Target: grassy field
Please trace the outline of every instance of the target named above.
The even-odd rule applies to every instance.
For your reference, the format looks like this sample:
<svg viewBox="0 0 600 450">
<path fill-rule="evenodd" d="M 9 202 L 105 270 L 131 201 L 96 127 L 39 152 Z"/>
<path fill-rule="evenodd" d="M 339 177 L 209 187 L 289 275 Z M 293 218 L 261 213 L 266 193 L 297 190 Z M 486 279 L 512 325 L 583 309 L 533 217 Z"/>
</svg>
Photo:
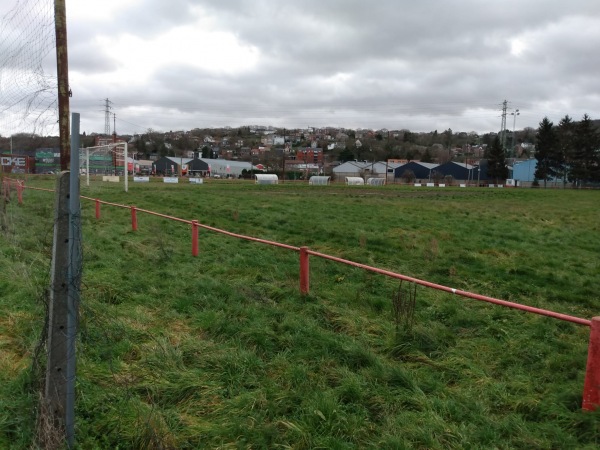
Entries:
<svg viewBox="0 0 600 450">
<path fill-rule="evenodd" d="M 200 230 L 200 256 L 191 257 L 190 226 L 139 213 L 139 231 L 132 232 L 129 211 L 103 205 L 101 220 L 95 220 L 93 202 L 83 201 L 84 269 L 78 354 L 76 430 L 78 444 L 82 449 L 311 448 L 427 448 L 597 448 L 600 440 L 600 414 L 580 411 L 589 328 L 417 287 L 413 326 L 398 325 L 392 309 L 399 282 L 333 262 L 311 258 L 311 294 L 303 298 L 299 293 L 297 253 Z M 590 319 L 600 312 L 600 265 L 600 192 L 571 190 L 420 188 L 396 186 L 377 188 L 288 184 L 267 187 L 241 182 L 217 181 L 198 186 L 131 183 L 127 195 L 120 186 L 94 183 L 81 194 L 164 213 L 231 231 L 315 250 L 461 289 Z M 35 419 L 45 355 L 36 351 L 44 326 L 44 300 L 49 276 L 54 198 L 52 193 L 26 190 L 22 207 L 14 201 L 7 205 L 0 246 L 0 448 L 28 449 L 35 440 Z M 30 185 L 53 188 L 53 181 L 33 180 Z"/>
</svg>

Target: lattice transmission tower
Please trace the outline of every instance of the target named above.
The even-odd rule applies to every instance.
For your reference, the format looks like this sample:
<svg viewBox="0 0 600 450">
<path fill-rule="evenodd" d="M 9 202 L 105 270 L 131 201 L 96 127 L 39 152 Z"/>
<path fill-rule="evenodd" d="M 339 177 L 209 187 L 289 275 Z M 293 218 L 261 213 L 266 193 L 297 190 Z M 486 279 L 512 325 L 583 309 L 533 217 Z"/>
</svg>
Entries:
<svg viewBox="0 0 600 450">
<path fill-rule="evenodd" d="M 504 100 L 502 104 L 502 108 L 501 135 L 501 141 L 503 150 L 506 150 L 506 123 L 507 109 L 508 101 Z"/>
<path fill-rule="evenodd" d="M 106 136 L 110 136 L 111 132 L 110 120 L 110 116 L 112 107 L 112 102 L 107 98 L 104 100 L 105 104 L 105 110 L 104 108 L 105 116 L 105 127 L 104 132 Z"/>
</svg>

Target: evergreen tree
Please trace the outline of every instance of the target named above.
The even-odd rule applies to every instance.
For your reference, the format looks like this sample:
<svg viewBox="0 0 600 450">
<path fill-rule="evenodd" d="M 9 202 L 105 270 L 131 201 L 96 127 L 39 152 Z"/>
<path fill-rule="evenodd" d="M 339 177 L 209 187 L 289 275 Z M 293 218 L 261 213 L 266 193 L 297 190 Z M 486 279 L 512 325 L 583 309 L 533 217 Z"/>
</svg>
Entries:
<svg viewBox="0 0 600 450">
<path fill-rule="evenodd" d="M 580 122 L 575 127 L 574 132 L 573 147 L 570 165 L 569 178 L 578 186 L 584 185 L 591 181 L 599 181 L 600 172 L 599 171 L 599 157 L 600 137 L 597 130 L 589 116 L 585 114 Z"/>
<path fill-rule="evenodd" d="M 167 156 L 169 153 L 168 149 L 164 143 L 164 142 L 160 144 L 158 148 L 158 152 L 161 157 Z"/>
<path fill-rule="evenodd" d="M 491 147 L 488 151 L 488 176 L 492 179 L 494 179 L 496 184 L 500 180 L 505 180 L 508 176 L 508 170 L 506 166 L 505 153 L 500 140 L 499 136 L 496 136 Z"/>
<path fill-rule="evenodd" d="M 567 115 L 558 123 L 557 134 L 557 144 L 553 148 L 553 152 L 551 156 L 550 171 L 552 175 L 563 180 L 563 183 L 566 183 L 569 168 L 574 156 L 573 154 L 574 148 L 574 124 L 572 118 Z"/>
<path fill-rule="evenodd" d="M 430 148 L 427 148 L 424 153 L 421 157 L 421 162 L 426 163 L 433 163 L 433 157 L 430 152 L 429 149 Z"/>
<path fill-rule="evenodd" d="M 535 156 L 537 161 L 537 165 L 534 175 L 536 179 L 544 181 L 544 187 L 546 187 L 547 180 L 551 179 L 553 173 L 551 169 L 552 157 L 555 153 L 554 147 L 556 146 L 556 137 L 552 121 L 551 123 L 546 116 L 540 123 L 536 135 L 536 139 L 537 143 Z"/>
<path fill-rule="evenodd" d="M 343 162 L 352 161 L 355 159 L 355 155 L 353 149 L 354 148 L 347 147 L 346 148 L 342 150 L 339 154 L 339 158 L 340 162 Z"/>
</svg>

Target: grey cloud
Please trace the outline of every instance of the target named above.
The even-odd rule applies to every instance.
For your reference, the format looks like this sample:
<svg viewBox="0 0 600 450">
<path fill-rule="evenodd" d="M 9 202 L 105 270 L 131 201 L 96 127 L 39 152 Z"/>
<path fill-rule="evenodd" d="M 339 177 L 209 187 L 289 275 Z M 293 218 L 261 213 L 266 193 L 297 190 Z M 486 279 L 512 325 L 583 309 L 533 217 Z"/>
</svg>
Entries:
<svg viewBox="0 0 600 450">
<path fill-rule="evenodd" d="M 556 104 L 556 112 L 567 103 L 578 109 L 569 112 L 578 117 L 581 107 L 589 107 L 588 113 L 600 112 L 588 98 L 597 98 L 596 77 L 599 69 L 594 52 L 600 45 L 600 3 L 581 0 L 566 2 L 539 0 L 525 2 L 449 1 L 426 0 L 417 2 L 338 0 L 255 1 L 235 0 L 217 0 L 165 2 L 154 0 L 137 4 L 116 20 L 111 32 L 124 29 L 141 37 L 148 37 L 171 26 L 193 23 L 200 15 L 210 19 L 211 27 L 235 34 L 242 44 L 258 48 L 261 55 L 257 68 L 237 75 L 225 75 L 186 66 L 165 68 L 155 73 L 149 86 L 134 86 L 126 93 L 118 93 L 119 103 L 170 108 L 161 118 L 173 122 L 173 111 L 178 111 L 181 118 L 245 120 L 261 117 L 285 120 L 360 121 L 388 126 L 390 116 L 396 124 L 406 117 L 406 122 L 429 128 L 422 117 L 435 117 L 435 123 L 446 123 L 443 117 L 455 115 L 457 124 L 451 128 L 470 130 L 484 122 L 495 130 L 499 125 L 499 104 L 506 97 L 523 110 L 523 122 L 530 115 L 528 126 L 536 126 L 550 104 Z M 73 67 L 101 71 L 112 70 L 113 64 L 104 49 L 89 47 L 99 58 L 85 56 L 83 45 L 72 53 L 78 58 Z M 511 54 L 511 40 L 523 37 L 526 45 L 520 55 Z M 486 112 L 464 118 L 463 114 L 478 108 Z M 347 78 L 334 78 L 338 74 L 346 74 Z"/>
</svg>

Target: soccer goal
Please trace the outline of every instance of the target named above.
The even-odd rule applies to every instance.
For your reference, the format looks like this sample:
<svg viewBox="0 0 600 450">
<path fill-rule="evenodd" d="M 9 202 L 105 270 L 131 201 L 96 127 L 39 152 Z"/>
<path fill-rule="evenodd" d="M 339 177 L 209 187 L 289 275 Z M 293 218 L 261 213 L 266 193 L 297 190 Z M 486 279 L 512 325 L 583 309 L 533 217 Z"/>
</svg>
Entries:
<svg viewBox="0 0 600 450">
<path fill-rule="evenodd" d="M 80 149 L 80 165 L 79 172 L 86 175 L 86 186 L 90 187 L 90 174 L 97 176 L 102 176 L 104 181 L 113 181 L 120 182 L 120 177 L 123 176 L 124 182 L 124 191 L 128 192 L 128 173 L 133 171 L 133 161 L 128 159 L 128 148 L 126 142 L 118 142 L 100 146 L 90 147 Z"/>
</svg>

